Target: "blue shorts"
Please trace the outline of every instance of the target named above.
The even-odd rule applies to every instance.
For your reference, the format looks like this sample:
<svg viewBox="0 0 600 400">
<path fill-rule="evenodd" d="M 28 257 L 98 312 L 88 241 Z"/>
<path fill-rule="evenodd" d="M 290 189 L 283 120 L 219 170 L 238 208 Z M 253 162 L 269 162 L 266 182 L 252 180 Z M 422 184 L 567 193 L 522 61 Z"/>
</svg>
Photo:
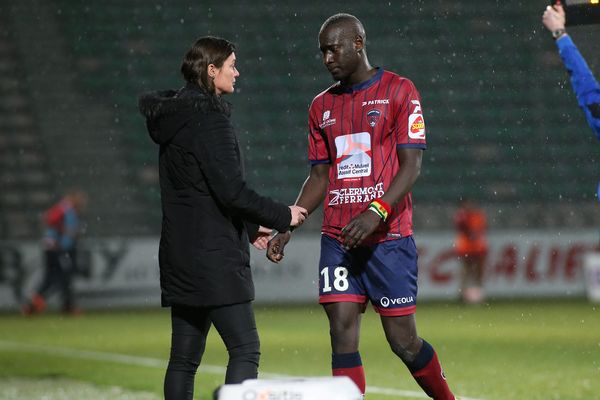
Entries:
<svg viewBox="0 0 600 400">
<path fill-rule="evenodd" d="M 371 246 L 358 247 L 347 251 L 337 240 L 322 234 L 321 241 L 321 254 L 319 264 L 319 303 L 346 302 L 352 302 L 366 304 L 369 299 L 375 310 L 383 316 L 399 316 L 413 314 L 416 309 L 417 283 L 417 252 L 415 243 L 412 236 L 381 242 Z"/>
</svg>

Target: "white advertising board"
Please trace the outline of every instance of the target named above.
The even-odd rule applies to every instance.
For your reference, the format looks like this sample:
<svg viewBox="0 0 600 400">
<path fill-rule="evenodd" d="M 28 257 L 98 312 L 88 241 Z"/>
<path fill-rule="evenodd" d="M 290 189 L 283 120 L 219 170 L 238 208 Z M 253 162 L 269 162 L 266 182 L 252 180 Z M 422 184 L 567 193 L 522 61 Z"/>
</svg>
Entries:
<svg viewBox="0 0 600 400">
<path fill-rule="evenodd" d="M 273 400 L 361 400 L 363 397 L 357 386 L 347 376 L 340 377 L 287 378 L 263 380 L 259 379 L 253 380 L 247 380 L 240 384 L 223 385 L 220 389 L 219 393 L 218 400 L 260 400 L 264 399 Z"/>
<path fill-rule="evenodd" d="M 600 302 L 600 253 L 588 253 L 585 258 L 584 262 L 585 278 L 587 295 L 589 300 L 596 302 Z"/>
<path fill-rule="evenodd" d="M 489 235 L 490 250 L 485 265 L 485 290 L 488 297 L 496 298 L 551 297 L 582 297 L 587 293 L 584 266 L 584 256 L 598 250 L 598 231 L 589 230 L 558 232 L 524 231 L 498 232 Z M 158 238 L 141 238 L 85 240 L 79 254 L 79 271 L 74 280 L 75 293 L 83 307 L 104 308 L 127 306 L 160 306 L 160 295 L 157 253 L 158 249 Z M 279 265 L 267 261 L 264 253 L 252 248 L 252 261 L 257 303 L 317 302 L 318 291 L 319 234 L 296 234 L 285 250 L 285 258 Z M 460 266 L 453 249 L 453 232 L 416 234 L 415 239 L 419 249 L 419 300 L 457 300 Z M 43 272 L 43 253 L 38 242 L 0 242 L 0 309 L 14 309 L 33 291 Z"/>
</svg>

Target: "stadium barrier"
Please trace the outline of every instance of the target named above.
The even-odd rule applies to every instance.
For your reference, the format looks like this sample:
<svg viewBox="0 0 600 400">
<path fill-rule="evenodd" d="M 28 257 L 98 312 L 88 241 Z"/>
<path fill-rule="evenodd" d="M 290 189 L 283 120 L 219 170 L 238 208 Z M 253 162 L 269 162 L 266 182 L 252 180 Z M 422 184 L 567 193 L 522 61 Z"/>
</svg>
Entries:
<svg viewBox="0 0 600 400">
<path fill-rule="evenodd" d="M 600 253 L 590 253 L 586 255 L 584 261 L 585 277 L 587 296 L 590 301 L 596 302 L 600 302 Z"/>
<path fill-rule="evenodd" d="M 320 377 L 316 378 L 295 378 L 291 379 L 253 380 L 247 380 L 241 384 L 229 385 L 223 385 L 219 391 L 218 400 L 361 400 L 362 396 L 356 385 L 347 377 Z"/>
<path fill-rule="evenodd" d="M 517 231 L 495 232 L 489 235 L 490 250 L 485 265 L 485 292 L 490 298 L 581 297 L 586 296 L 586 282 L 583 265 L 584 255 L 598 250 L 598 232 L 594 230 L 581 231 Z M 156 307 L 160 305 L 159 273 L 157 264 L 158 238 L 146 238 L 108 239 L 86 240 L 80 247 L 74 290 L 83 308 L 137 307 L 141 306 Z M 285 259 L 278 265 L 270 263 L 263 252 L 252 249 L 252 264 L 255 281 L 257 303 L 317 303 L 318 281 L 319 238 L 318 234 L 304 235 L 299 232 L 286 249 Z M 458 299 L 460 264 L 453 247 L 454 233 L 425 233 L 415 235 L 419 251 L 419 301 Z M 0 243 L 0 309 L 15 309 L 23 299 L 30 295 L 43 272 L 42 250 L 38 241 Z"/>
</svg>

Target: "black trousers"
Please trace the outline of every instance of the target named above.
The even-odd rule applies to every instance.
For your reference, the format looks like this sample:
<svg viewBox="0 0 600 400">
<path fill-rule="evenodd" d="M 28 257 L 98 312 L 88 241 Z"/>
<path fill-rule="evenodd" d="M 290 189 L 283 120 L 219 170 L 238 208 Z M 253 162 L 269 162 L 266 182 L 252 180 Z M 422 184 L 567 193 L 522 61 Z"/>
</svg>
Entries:
<svg viewBox="0 0 600 400">
<path fill-rule="evenodd" d="M 164 382 L 164 392 L 165 400 L 193 400 L 195 374 L 205 349 L 206 340 L 211 324 L 215 326 L 228 351 L 229 358 L 225 380 L 226 384 L 240 383 L 245 380 L 257 377 L 260 354 L 260 345 L 252 305 L 248 303 L 206 308 L 175 306 L 171 307 L 172 333 L 172 340 L 170 358 Z"/>
<path fill-rule="evenodd" d="M 72 286 L 72 278 L 75 268 L 76 251 L 65 251 L 45 250 L 45 268 L 44 277 L 36 292 L 41 296 L 46 298 L 58 289 L 60 293 L 62 302 L 62 307 L 63 311 L 69 311 L 73 309 L 74 305 Z"/>
</svg>

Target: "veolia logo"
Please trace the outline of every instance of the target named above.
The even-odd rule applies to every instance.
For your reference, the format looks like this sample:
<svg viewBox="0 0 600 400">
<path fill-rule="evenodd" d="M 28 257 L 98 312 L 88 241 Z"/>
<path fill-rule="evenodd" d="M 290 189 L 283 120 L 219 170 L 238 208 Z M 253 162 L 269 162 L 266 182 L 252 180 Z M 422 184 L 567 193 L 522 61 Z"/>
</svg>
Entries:
<svg viewBox="0 0 600 400">
<path fill-rule="evenodd" d="M 389 299 L 390 298 L 383 296 L 380 300 L 380 302 L 381 306 L 385 308 L 389 306 L 390 304 L 393 305 L 405 304 L 412 303 L 414 300 L 412 296 L 408 297 L 395 298 Z"/>
</svg>

